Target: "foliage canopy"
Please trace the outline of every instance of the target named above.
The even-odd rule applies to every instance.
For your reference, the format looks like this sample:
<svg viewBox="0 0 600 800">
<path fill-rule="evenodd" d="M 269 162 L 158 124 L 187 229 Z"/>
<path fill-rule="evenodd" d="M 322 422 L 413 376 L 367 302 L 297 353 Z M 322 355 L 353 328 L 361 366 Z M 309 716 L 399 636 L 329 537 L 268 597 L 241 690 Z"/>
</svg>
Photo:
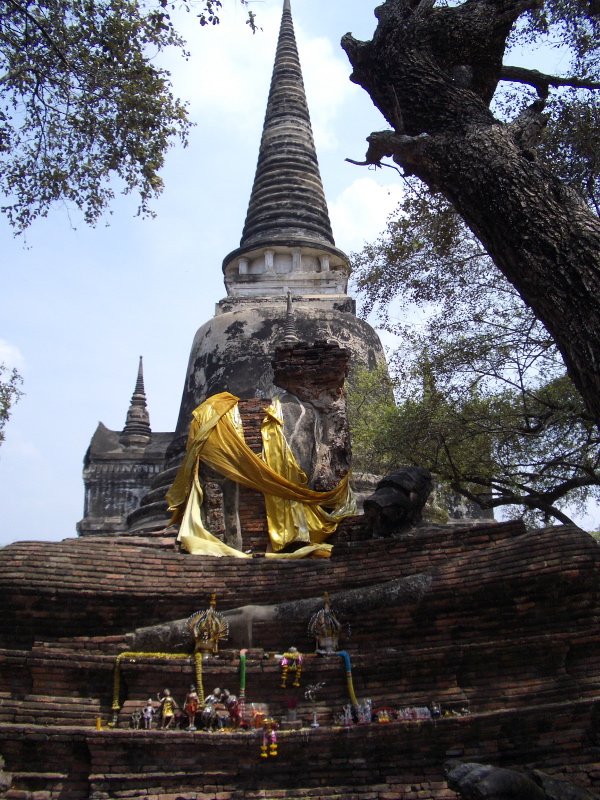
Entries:
<svg viewBox="0 0 600 800">
<path fill-rule="evenodd" d="M 378 24 L 372 41 L 359 42 L 348 33 L 341 41 L 354 69 L 352 79 L 365 88 L 392 128 L 370 134 L 364 164 L 378 167 L 390 156 L 406 176 L 416 176 L 440 202 L 450 203 L 468 227 L 470 240 L 480 242 L 503 275 L 550 333 L 591 415 L 600 424 L 600 267 L 599 172 L 600 9 L 596 0 L 547 0 L 543 5 L 534 0 L 451 0 L 385 0 L 376 10 Z M 506 60 L 515 46 L 526 46 L 532 55 L 538 47 L 555 48 L 568 68 L 565 75 L 550 75 L 534 69 L 512 66 Z M 420 255 L 418 246 L 400 256 L 415 260 Z M 388 273 L 391 295 L 401 279 Z M 442 230 L 435 246 L 442 252 L 445 239 Z M 446 214 L 443 221 L 430 224 L 456 226 Z"/>
<path fill-rule="evenodd" d="M 399 346 L 391 360 L 396 386 L 397 408 L 381 394 L 381 378 L 363 376 L 351 390 L 350 403 L 356 426 L 353 442 L 359 459 L 374 471 L 385 471 L 403 462 L 424 465 L 450 484 L 453 490 L 483 507 L 516 506 L 531 519 L 569 521 L 563 507 L 581 507 L 591 498 L 600 496 L 600 433 L 565 371 L 563 360 L 548 332 L 494 265 L 451 206 L 413 183 L 397 213 L 390 218 L 386 232 L 354 258 L 356 284 L 363 297 L 363 314 L 375 311 L 382 326 L 399 337 Z"/>
<path fill-rule="evenodd" d="M 4 440 L 4 427 L 9 418 L 11 408 L 18 400 L 22 393 L 18 387 L 22 383 L 22 379 L 15 368 L 9 370 L 4 364 L 0 363 L 0 445 Z"/>
<path fill-rule="evenodd" d="M 167 0 L 0 0 L 0 193 L 5 196 L 1 208 L 17 233 L 27 228 L 36 218 L 46 216 L 51 206 L 60 201 L 79 207 L 87 223 L 95 224 L 114 196 L 110 178 L 119 178 L 125 192 L 139 193 L 139 213 L 150 214 L 149 202 L 163 190 L 159 174 L 167 149 L 177 139 L 185 143 L 190 124 L 184 104 L 174 97 L 168 72 L 154 64 L 155 55 L 171 47 L 186 55 L 184 42 L 175 28 L 172 14 L 175 7 Z M 186 0 L 183 6 L 197 15 L 200 25 L 218 24 L 219 0 Z M 254 29 L 254 17 L 250 11 L 248 21 Z"/>
</svg>

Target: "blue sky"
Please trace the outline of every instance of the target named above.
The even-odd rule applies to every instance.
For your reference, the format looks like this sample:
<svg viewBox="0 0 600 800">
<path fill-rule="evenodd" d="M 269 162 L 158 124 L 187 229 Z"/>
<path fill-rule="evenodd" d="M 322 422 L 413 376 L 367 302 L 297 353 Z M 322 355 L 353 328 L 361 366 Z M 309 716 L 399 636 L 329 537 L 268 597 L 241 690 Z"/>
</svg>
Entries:
<svg viewBox="0 0 600 800">
<path fill-rule="evenodd" d="M 221 259 L 238 245 L 253 179 L 281 12 L 281 0 L 252 3 L 262 31 L 253 36 L 244 22 L 244 10 L 232 0 L 226 0 L 220 27 L 200 29 L 193 15 L 181 14 L 181 27 L 192 54 L 188 62 L 173 54 L 162 59 L 172 73 L 176 94 L 190 102 L 190 114 L 195 124 L 188 147 L 171 149 L 163 174 L 166 189 L 154 206 L 156 219 L 137 218 L 135 198 L 118 196 L 106 221 L 94 229 L 86 228 L 76 210 L 59 207 L 29 230 L 25 241 L 14 238 L 5 220 L 0 220 L 3 272 L 0 302 L 0 361 L 16 365 L 24 377 L 24 394 L 5 430 L 6 439 L 0 450 L 0 545 L 23 539 L 59 540 L 73 535 L 83 511 L 82 459 L 99 420 L 116 431 L 122 429 L 136 377 L 138 356 L 142 354 L 151 425 L 154 431 L 174 430 L 190 348 L 196 329 L 213 315 L 215 303 L 225 295 L 221 270 Z M 349 66 L 338 39 L 349 30 L 359 39 L 369 39 L 375 27 L 372 4 L 363 0 L 292 0 L 292 10 L 321 170 L 337 246 L 349 253 L 377 235 L 401 196 L 400 178 L 391 170 L 371 171 L 345 163 L 345 158 L 363 159 L 367 134 L 387 126 L 363 90 L 348 81 Z"/>
</svg>

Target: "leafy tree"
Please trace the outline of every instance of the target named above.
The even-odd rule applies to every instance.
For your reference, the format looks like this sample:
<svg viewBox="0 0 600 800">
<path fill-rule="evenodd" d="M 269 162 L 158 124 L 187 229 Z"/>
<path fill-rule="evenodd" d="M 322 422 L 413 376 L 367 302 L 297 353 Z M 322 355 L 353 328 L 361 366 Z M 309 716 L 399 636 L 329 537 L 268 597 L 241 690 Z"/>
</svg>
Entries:
<svg viewBox="0 0 600 800">
<path fill-rule="evenodd" d="M 22 383 L 22 379 L 16 369 L 8 370 L 4 364 L 0 363 L 0 445 L 4 439 L 4 427 L 9 418 L 11 408 L 18 400 L 22 393 L 18 387 Z"/>
<path fill-rule="evenodd" d="M 386 0 L 376 10 L 378 23 L 372 42 L 358 42 L 348 33 L 341 42 L 353 66 L 352 80 L 364 87 L 393 129 L 371 134 L 364 164 L 379 165 L 388 156 L 408 175 L 417 176 L 433 194 L 449 202 L 528 306 L 551 334 L 591 415 L 600 423 L 600 220 L 592 209 L 598 207 L 598 90 L 600 86 L 600 12 L 596 1 L 548 0 L 542 8 L 537 0 L 468 0 L 445 3 L 441 0 Z M 571 61 L 567 78 L 503 64 L 507 45 L 525 42 L 532 50 L 543 42 L 570 49 Z M 517 88 L 521 101 L 505 104 L 503 118 L 491 106 L 501 81 Z M 542 147 L 536 146 L 549 120 L 543 112 L 547 104 L 552 115 L 548 135 Z M 586 191 L 591 208 L 572 187 Z M 532 89 L 536 96 L 524 104 Z"/>
<path fill-rule="evenodd" d="M 353 471 L 358 472 L 383 474 L 398 466 L 398 458 L 394 452 L 388 437 L 397 417 L 397 410 L 393 393 L 393 383 L 390 379 L 387 364 L 380 364 L 371 370 L 363 366 L 354 367 L 346 384 L 348 416 L 352 442 Z"/>
<path fill-rule="evenodd" d="M 171 46 L 186 55 L 183 40 L 175 29 L 171 14 L 174 7 L 168 0 L 0 0 L 0 191 L 6 199 L 1 208 L 18 234 L 59 201 L 73 204 L 81 210 L 87 223 L 95 224 L 114 196 L 110 178 L 119 178 L 126 193 L 137 192 L 140 199 L 139 212 L 150 214 L 149 203 L 163 189 L 159 174 L 167 149 L 176 138 L 185 143 L 190 124 L 184 104 L 173 96 L 169 73 L 153 64 L 156 54 Z M 185 8 L 197 14 L 200 25 L 218 24 L 219 0 L 185 1 Z M 250 11 L 248 21 L 254 29 L 254 17 Z"/>
<path fill-rule="evenodd" d="M 564 364 L 551 336 L 492 263 L 481 246 L 448 203 L 415 184 L 384 234 L 355 258 L 355 281 L 364 298 L 363 312 L 376 311 L 383 326 L 399 335 L 400 346 L 392 360 L 397 376 L 398 409 L 392 410 L 371 394 L 363 403 L 365 419 L 371 417 L 373 444 L 360 434 L 369 429 L 366 420 L 359 429 L 358 454 L 363 450 L 386 469 L 401 463 L 415 463 L 429 468 L 450 484 L 453 490 L 485 508 L 509 505 L 545 520 L 552 516 L 567 522 L 564 505 L 579 505 L 600 494 L 600 433 L 565 371 Z M 401 308 L 402 319 L 394 319 Z"/>
</svg>

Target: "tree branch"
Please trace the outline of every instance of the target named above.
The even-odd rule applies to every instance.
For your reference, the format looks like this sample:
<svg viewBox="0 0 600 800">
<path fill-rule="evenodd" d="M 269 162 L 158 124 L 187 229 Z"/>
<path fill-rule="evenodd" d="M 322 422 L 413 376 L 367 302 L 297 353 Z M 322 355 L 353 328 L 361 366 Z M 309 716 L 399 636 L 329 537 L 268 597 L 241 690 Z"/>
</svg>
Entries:
<svg viewBox="0 0 600 800">
<path fill-rule="evenodd" d="M 392 157 L 405 170 L 405 174 L 411 174 L 410 165 L 423 165 L 424 148 L 430 137 L 424 133 L 417 136 L 408 136 L 389 130 L 372 133 L 367 139 L 369 144 L 365 160 L 361 162 L 346 158 L 346 161 L 357 165 L 390 166 L 381 163 L 381 159 L 385 157 Z"/>
<path fill-rule="evenodd" d="M 501 71 L 500 80 L 523 83 L 534 86 L 538 91 L 540 95 L 547 95 L 549 86 L 568 86 L 574 88 L 579 88 L 593 90 L 600 89 L 600 83 L 577 78 L 567 78 L 546 74 L 533 69 L 507 65 L 503 65 Z"/>
<path fill-rule="evenodd" d="M 71 64 L 60 49 L 58 47 L 50 35 L 40 21 L 30 14 L 28 10 L 15 0 L 8 0 L 22 15 L 38 29 L 53 51 L 68 69 L 72 69 Z"/>
<path fill-rule="evenodd" d="M 505 492 L 502 496 L 482 501 L 481 497 L 457 483 L 452 482 L 452 487 L 455 491 L 478 505 L 482 508 L 492 508 L 504 505 L 522 505 L 532 510 L 539 510 L 554 517 L 564 524 L 577 525 L 574 521 L 561 511 L 545 501 L 538 495 L 527 496 L 518 495 L 503 487 L 491 487 Z"/>
</svg>

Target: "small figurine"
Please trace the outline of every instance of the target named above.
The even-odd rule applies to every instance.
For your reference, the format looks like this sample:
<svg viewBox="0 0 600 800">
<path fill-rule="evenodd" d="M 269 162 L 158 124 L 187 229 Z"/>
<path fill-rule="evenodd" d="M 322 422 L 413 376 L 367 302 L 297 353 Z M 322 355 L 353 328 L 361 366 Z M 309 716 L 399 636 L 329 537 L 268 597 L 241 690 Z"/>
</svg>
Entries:
<svg viewBox="0 0 600 800">
<path fill-rule="evenodd" d="M 196 731 L 195 720 L 199 705 L 199 700 L 195 685 L 191 683 L 190 690 L 185 699 L 183 709 L 188 719 L 188 724 L 187 731 Z"/>
<path fill-rule="evenodd" d="M 208 730 L 220 730 L 224 724 L 224 716 L 222 712 L 226 709 L 222 698 L 223 691 L 217 686 L 212 693 L 205 698 L 205 703 L 202 715 L 203 727 Z"/>
<path fill-rule="evenodd" d="M 149 698 L 146 705 L 142 711 L 142 716 L 144 724 L 144 729 L 151 730 L 153 718 L 155 711 L 152 699 Z"/>
<path fill-rule="evenodd" d="M 224 689 L 221 696 L 221 700 L 223 704 L 228 711 L 231 725 L 234 729 L 239 727 L 242 721 L 240 705 L 236 696 L 232 694 L 226 689 Z"/>
<path fill-rule="evenodd" d="M 372 721 L 372 699 L 366 699 L 359 706 L 357 710 L 358 712 L 358 724 L 370 724 Z"/>
<path fill-rule="evenodd" d="M 175 717 L 175 712 L 177 705 L 171 694 L 169 689 L 165 689 L 161 698 L 160 692 L 157 697 L 161 705 L 161 727 L 164 729 L 169 729 L 173 724 Z"/>
<path fill-rule="evenodd" d="M 130 727 L 135 730 L 139 730 L 141 722 L 142 716 L 141 712 L 137 709 L 132 712 L 130 719 Z"/>
</svg>

